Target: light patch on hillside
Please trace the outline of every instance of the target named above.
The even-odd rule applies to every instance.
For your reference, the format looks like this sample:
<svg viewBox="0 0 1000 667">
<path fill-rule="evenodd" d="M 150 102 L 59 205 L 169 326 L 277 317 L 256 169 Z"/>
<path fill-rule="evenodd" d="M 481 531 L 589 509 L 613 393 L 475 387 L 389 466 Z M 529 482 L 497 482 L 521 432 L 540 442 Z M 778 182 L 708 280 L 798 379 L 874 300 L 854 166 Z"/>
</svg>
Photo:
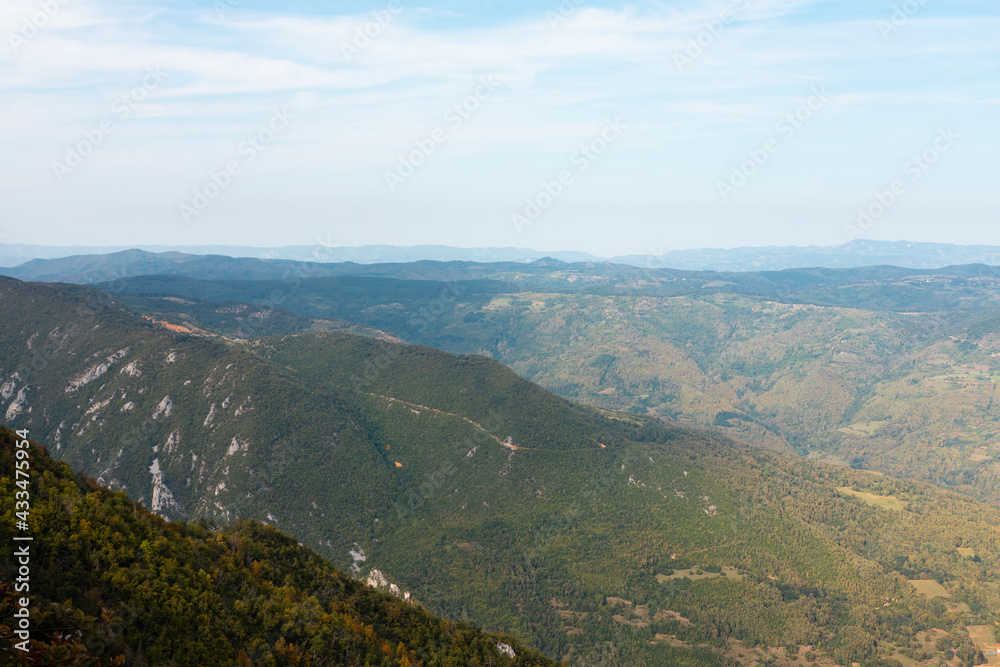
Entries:
<svg viewBox="0 0 1000 667">
<path fill-rule="evenodd" d="M 20 389 L 15 400 L 9 405 L 5 415 L 6 420 L 9 422 L 25 412 L 30 412 L 31 408 L 28 406 L 27 397 L 27 393 L 28 387 L 26 386 Z"/>
<path fill-rule="evenodd" d="M 659 621 L 674 621 L 683 626 L 691 626 L 692 622 L 687 618 L 677 612 L 669 610 L 659 610 L 654 616 L 654 620 Z"/>
<path fill-rule="evenodd" d="M 252 399 L 249 395 L 245 402 L 240 405 L 234 412 L 234 417 L 240 417 L 243 413 L 254 409 L 252 403 Z"/>
<path fill-rule="evenodd" d="M 20 375 L 15 372 L 7 382 L 0 386 L 0 396 L 4 400 L 10 399 L 14 394 L 16 387 L 16 383 L 22 379 Z"/>
<path fill-rule="evenodd" d="M 152 475 L 152 490 L 151 511 L 166 518 L 168 513 L 183 513 L 183 508 L 177 501 L 173 494 L 163 481 L 163 475 L 160 469 L 158 457 L 148 469 Z"/>
<path fill-rule="evenodd" d="M 132 377 L 141 377 L 142 372 L 138 365 L 140 361 L 136 360 L 131 362 L 119 371 L 119 375 L 126 374 Z"/>
<path fill-rule="evenodd" d="M 169 395 L 163 398 L 157 406 L 152 416 L 152 420 L 157 420 L 162 416 L 168 417 L 171 416 L 173 407 L 171 399 L 170 399 Z"/>
<path fill-rule="evenodd" d="M 61 440 L 62 430 L 66 425 L 65 421 L 59 423 L 59 425 L 54 435 L 54 438 L 56 446 L 56 450 L 59 451 L 61 450 L 62 446 Z"/>
<path fill-rule="evenodd" d="M 216 410 L 216 403 L 211 403 L 210 410 L 203 423 L 203 427 L 209 427 L 213 422 L 217 413 Z"/>
<path fill-rule="evenodd" d="M 506 643 L 498 642 L 496 646 L 498 653 L 509 658 L 516 658 L 516 654 L 512 647 Z"/>
<path fill-rule="evenodd" d="M 168 437 L 164 446 L 164 453 L 167 455 L 172 455 L 180 441 L 180 434 L 179 430 L 174 430 Z"/>
<path fill-rule="evenodd" d="M 398 585 L 390 582 L 383 572 L 377 569 L 373 569 L 369 574 L 366 580 L 366 584 L 372 588 L 381 589 L 387 589 L 393 595 L 408 601 L 411 597 L 411 593 L 402 591 Z"/>
<path fill-rule="evenodd" d="M 85 412 L 85 416 L 88 416 L 94 413 L 98 412 L 108 406 L 114 398 L 114 395 L 105 400 L 95 403 Z M 94 417 L 95 421 L 97 418 L 96 414 Z"/>
<path fill-rule="evenodd" d="M 226 456 L 230 456 L 244 450 L 244 456 L 248 447 L 248 443 L 237 436 L 233 438 L 230 445 L 227 450 Z"/>
<path fill-rule="evenodd" d="M 361 571 L 360 564 L 366 561 L 367 557 L 360 545 L 355 543 L 353 549 L 347 551 L 353 562 L 349 569 L 356 575 L 359 575 Z"/>
<path fill-rule="evenodd" d="M 110 368 L 115 363 L 126 356 L 129 352 L 129 348 L 124 348 L 106 358 L 104 361 L 90 368 L 74 378 L 73 378 L 65 389 L 66 394 L 75 392 L 80 388 L 104 375 Z"/>
<path fill-rule="evenodd" d="M 366 581 L 367 585 L 374 588 L 381 588 L 388 587 L 389 583 L 384 574 L 379 569 L 373 569 L 369 574 Z"/>
</svg>

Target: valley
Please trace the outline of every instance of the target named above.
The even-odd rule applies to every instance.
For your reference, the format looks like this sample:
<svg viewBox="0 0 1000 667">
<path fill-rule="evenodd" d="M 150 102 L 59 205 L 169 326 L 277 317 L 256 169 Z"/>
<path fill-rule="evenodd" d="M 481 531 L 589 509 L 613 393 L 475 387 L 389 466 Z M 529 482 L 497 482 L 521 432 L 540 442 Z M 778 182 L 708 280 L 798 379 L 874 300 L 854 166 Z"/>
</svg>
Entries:
<svg viewBox="0 0 1000 667">
<path fill-rule="evenodd" d="M 288 335 L 233 336 L 237 322 L 200 322 L 203 333 L 170 330 L 129 310 L 129 294 L 1 280 L 0 365 L 8 425 L 29 429 L 63 461 L 171 519 L 255 520 L 275 525 L 336 565 L 439 615 L 512 635 L 554 659 L 580 665 L 721 664 L 734 660 L 805 665 L 808 654 L 819 663 L 981 664 L 986 660 L 983 627 L 996 627 L 1000 585 L 996 530 L 1000 509 L 973 499 L 980 489 L 947 489 L 799 457 L 796 450 L 812 438 L 811 420 L 867 440 L 885 433 L 887 417 L 857 407 L 848 419 L 842 415 L 856 385 L 920 387 L 906 380 L 926 367 L 903 362 L 914 347 L 894 340 L 892 331 L 920 329 L 910 319 L 832 308 L 772 304 L 766 314 L 740 296 L 674 297 L 663 307 L 652 297 L 482 295 L 475 304 L 455 300 L 425 336 L 453 337 L 477 322 L 513 322 L 524 334 L 492 349 L 508 351 L 516 340 L 532 341 L 546 378 L 581 367 L 579 403 L 549 392 L 483 355 L 458 355 L 400 342 L 408 331 L 364 321 L 357 333 L 311 331 L 311 323 Z M 979 363 L 979 353 L 939 342 L 925 371 L 940 376 L 943 363 Z M 762 422 L 759 439 L 745 438 L 742 424 L 759 414 L 789 424 L 782 430 Z M 824 354 L 789 345 L 792 336 L 836 339 Z M 769 385 L 737 393 L 732 378 L 761 374 L 770 367 Z M 833 372 L 842 378 L 844 398 L 831 408 L 823 402 Z M 901 355 L 900 366 L 874 372 L 869 368 L 886 349 Z M 708 364 L 744 371 L 723 381 L 704 382 Z M 717 312 L 728 310 L 746 321 L 720 333 Z M 842 350 L 868 365 L 829 368 Z M 642 409 L 628 402 L 650 390 L 661 392 Z M 601 314 L 596 322 L 582 321 L 582 307 Z M 973 456 L 988 457 L 989 446 L 978 442 Z M 824 440 L 823 452 L 851 452 Z M 808 402 L 794 410 L 781 396 Z M 836 338 L 847 322 L 856 333 Z M 300 286 L 296 298 L 316 299 Z M 563 327 L 585 337 L 577 344 Z M 518 299 L 529 303 L 512 318 Z M 141 313 L 168 322 L 169 314 Z"/>
<path fill-rule="evenodd" d="M 785 454 L 819 452 L 827 460 L 895 476 L 922 480 L 995 503 L 1000 499 L 995 396 L 1000 367 L 1000 321 L 992 314 L 1000 301 L 995 277 L 987 267 L 958 267 L 934 273 L 882 267 L 853 270 L 818 269 L 754 274 L 717 274 L 543 261 L 521 266 L 432 263 L 352 267 L 366 276 L 264 281 L 208 281 L 185 277 L 135 277 L 104 285 L 141 312 L 166 314 L 162 294 L 180 294 L 204 304 L 234 297 L 270 307 L 277 317 L 311 318 L 296 329 L 305 332 L 331 320 L 358 322 L 403 340 L 457 353 L 489 356 L 560 396 L 603 408 L 653 416 L 673 423 L 717 430 L 753 445 Z"/>
</svg>

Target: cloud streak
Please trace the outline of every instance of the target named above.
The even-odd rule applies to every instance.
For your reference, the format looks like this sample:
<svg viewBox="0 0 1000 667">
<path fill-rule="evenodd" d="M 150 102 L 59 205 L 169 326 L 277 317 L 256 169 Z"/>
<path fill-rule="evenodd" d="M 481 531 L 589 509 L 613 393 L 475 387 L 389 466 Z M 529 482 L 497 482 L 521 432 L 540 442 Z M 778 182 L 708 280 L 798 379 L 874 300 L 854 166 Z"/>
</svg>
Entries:
<svg viewBox="0 0 1000 667">
<path fill-rule="evenodd" d="M 1000 21 L 988 4 L 956 2 L 952 14 L 920 10 L 887 42 L 876 27 L 880 17 L 891 15 L 891 3 L 847 12 L 842 3 L 782 0 L 582 6 L 553 24 L 545 5 L 489 20 L 466 20 L 452 7 L 404 3 L 359 52 L 347 58 L 342 49 L 374 20 L 370 10 L 339 16 L 235 7 L 221 19 L 213 9 L 151 4 L 124 5 L 97 0 L 70 0 L 21 48 L 0 51 L 0 138 L 6 153 L 1 190 L 13 218 L 32 223 L 7 230 L 12 240 L 34 241 L 33 233 L 49 235 L 74 214 L 98 218 L 113 207 L 94 204 L 92 194 L 124 181 L 116 219 L 76 240 L 102 242 L 137 217 L 153 223 L 137 242 L 220 242 L 242 228 L 268 244 L 281 232 L 306 242 L 316 228 L 361 243 L 399 235 L 399 242 L 457 242 L 470 213 L 455 202 L 474 201 L 479 230 L 475 245 L 506 245 L 509 212 L 608 117 L 622 117 L 632 128 L 610 158 L 553 208 L 531 242 L 553 248 L 601 249 L 617 196 L 628 236 L 617 250 L 623 253 L 654 245 L 699 246 L 743 220 L 756 226 L 760 242 L 777 242 L 755 207 L 769 196 L 777 219 L 810 198 L 825 207 L 801 239 L 818 243 L 833 240 L 841 227 L 827 210 L 836 196 L 881 181 L 886 151 L 904 151 L 929 130 L 947 121 L 973 138 L 925 188 L 939 200 L 947 200 L 949 190 L 990 202 L 982 170 L 996 164 L 997 135 L 992 130 Z M 198 184 L 276 107 L 294 107 L 298 120 L 226 196 L 231 201 L 206 211 L 197 230 L 179 228 L 174 221 L 178 199 Z M 713 187 L 739 157 L 768 137 L 777 118 L 822 84 L 830 91 L 821 119 L 801 131 L 729 209 L 720 209 Z M 50 165 L 107 113 L 111 104 L 152 66 L 170 75 L 65 186 L 50 178 Z M 482 110 L 443 140 L 432 161 L 389 198 L 383 175 L 486 76 L 499 83 Z M 681 72 L 674 60 L 726 10 L 734 16 Z M 18 34 L 32 6 L 6 1 L 0 3 L 1 34 Z M 438 221 L 417 231 L 405 222 L 417 204 Z M 911 229 L 932 235 L 931 221 L 915 216 Z M 286 211 L 293 222 L 276 228 L 273 212 Z M 574 218 L 592 232 L 571 233 Z M 979 215 L 984 221 L 997 212 L 983 205 Z M 889 219 L 878 229 L 898 233 Z M 662 210 L 678 211 L 665 224 Z"/>
</svg>

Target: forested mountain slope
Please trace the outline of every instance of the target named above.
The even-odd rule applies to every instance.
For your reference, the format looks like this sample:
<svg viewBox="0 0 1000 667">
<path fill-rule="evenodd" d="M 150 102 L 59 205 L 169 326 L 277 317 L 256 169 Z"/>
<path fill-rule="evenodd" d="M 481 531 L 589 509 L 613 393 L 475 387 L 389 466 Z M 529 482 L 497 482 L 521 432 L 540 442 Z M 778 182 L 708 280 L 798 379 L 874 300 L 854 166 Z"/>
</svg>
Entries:
<svg viewBox="0 0 1000 667">
<path fill-rule="evenodd" d="M 27 490 L 31 500 L 29 531 L 17 534 L 32 536 L 30 590 L 19 593 L 13 587 L 18 563 L 7 548 L 0 554 L 0 663 L 68 665 L 324 665 L 547 665 L 553 663 L 509 637 L 485 634 L 470 626 L 433 617 L 418 606 L 354 580 L 274 528 L 246 519 L 220 530 L 209 530 L 205 524 L 168 522 L 130 501 L 124 493 L 109 491 L 50 458 L 46 449 L 0 426 L 0 541 L 14 545 L 15 491 Z M 20 638 L 12 634 L 12 614 L 26 592 L 31 594 L 31 640 L 19 650 Z M 23 446 L 29 453 L 30 484 L 19 485 L 15 470 L 16 452 Z"/>
<path fill-rule="evenodd" d="M 525 377 L 565 397 L 601 407 L 659 416 L 670 421 L 715 429 L 764 448 L 801 454 L 898 476 L 923 480 L 991 502 L 1000 502 L 1000 446 L 995 426 L 999 402 L 994 400 L 1000 375 L 1000 306 L 997 278 L 990 267 L 958 267 L 931 273 L 885 267 L 853 270 L 814 269 L 750 274 L 713 274 L 538 262 L 513 273 L 499 265 L 481 265 L 491 282 L 396 281 L 357 277 L 303 279 L 295 282 L 200 281 L 176 277 L 140 277 L 108 285 L 124 293 L 178 294 L 211 301 L 233 298 L 262 302 L 276 294 L 275 304 L 305 317 L 352 320 L 415 342 L 459 353 L 474 353 L 494 357 Z M 499 293 L 494 277 L 506 279 L 507 291 Z M 396 270 L 415 274 L 419 267 L 407 265 Z M 461 276 L 472 270 L 451 266 Z"/>
<path fill-rule="evenodd" d="M 316 333 L 238 341 L 166 331 L 87 288 L 3 282 L 0 286 L 0 359 L 5 397 L 1 407 L 11 424 L 58 444 L 57 455 L 171 517 L 255 518 L 275 524 L 338 565 L 383 588 L 394 587 L 435 613 L 511 633 L 554 658 L 582 665 L 718 664 L 730 659 L 784 661 L 809 653 L 825 664 L 903 660 L 929 665 L 942 658 L 972 664 L 977 652 L 967 628 L 993 627 L 999 606 L 998 510 L 932 487 L 770 454 L 718 435 L 669 426 L 650 416 L 597 410 L 552 395 L 489 358 L 454 355 L 373 337 Z"/>
</svg>

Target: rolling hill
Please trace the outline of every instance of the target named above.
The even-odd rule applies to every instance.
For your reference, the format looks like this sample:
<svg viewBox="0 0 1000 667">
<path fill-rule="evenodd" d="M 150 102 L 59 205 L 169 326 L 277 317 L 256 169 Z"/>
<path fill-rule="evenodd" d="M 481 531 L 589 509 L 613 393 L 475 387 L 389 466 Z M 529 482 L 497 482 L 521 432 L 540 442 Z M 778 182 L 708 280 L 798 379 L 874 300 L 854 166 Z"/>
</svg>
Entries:
<svg viewBox="0 0 1000 667">
<path fill-rule="evenodd" d="M 991 634 L 1000 600 L 995 509 L 935 487 L 763 452 L 717 434 L 676 428 L 647 415 L 613 412 L 568 401 L 522 379 L 495 361 L 408 345 L 386 337 L 314 333 L 240 340 L 172 331 L 131 313 L 121 302 L 91 288 L 0 281 L 0 386 L 6 422 L 52 444 L 58 457 L 170 518 L 256 519 L 275 525 L 343 568 L 379 587 L 400 591 L 436 614 L 512 634 L 551 657 L 585 665 L 719 664 L 729 661 L 895 664 L 975 663 Z"/>
<path fill-rule="evenodd" d="M 287 310 L 299 317 L 357 322 L 403 339 L 461 354 L 475 353 L 497 359 L 527 378 L 565 397 L 600 407 L 660 417 L 675 423 L 714 429 L 772 451 L 801 454 L 893 475 L 926 481 L 994 503 L 1000 502 L 1000 440 L 995 429 L 1000 346 L 1000 282 L 988 267 L 955 267 L 945 272 L 925 272 L 887 267 L 852 270 L 819 269 L 747 274 L 701 274 L 554 263 L 523 265 L 515 272 L 501 265 L 480 265 L 481 280 L 443 280 L 448 270 L 468 278 L 474 267 L 430 265 L 396 267 L 399 274 L 425 276 L 419 280 L 363 276 L 308 278 L 288 285 L 277 281 L 207 281 L 175 276 L 140 277 L 107 285 L 125 298 L 146 298 L 142 312 L 163 312 L 154 302 L 172 294 L 212 303 L 235 299 Z"/>
</svg>

